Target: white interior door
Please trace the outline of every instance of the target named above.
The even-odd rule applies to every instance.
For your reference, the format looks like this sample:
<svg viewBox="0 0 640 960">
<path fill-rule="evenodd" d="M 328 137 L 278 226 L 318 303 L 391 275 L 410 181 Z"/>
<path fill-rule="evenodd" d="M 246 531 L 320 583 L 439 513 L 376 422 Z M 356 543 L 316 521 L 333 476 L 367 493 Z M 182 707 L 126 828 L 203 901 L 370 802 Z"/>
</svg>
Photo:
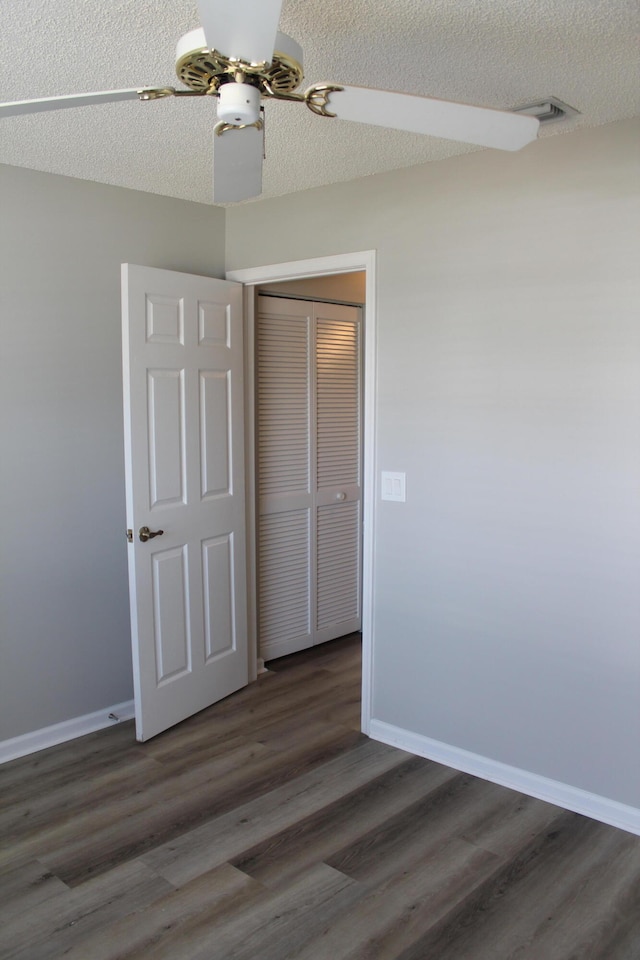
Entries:
<svg viewBox="0 0 640 960">
<path fill-rule="evenodd" d="M 126 264 L 122 268 L 125 452 L 130 594 L 137 739 L 146 740 L 248 683 L 246 603 L 242 309 L 242 286 L 238 283 Z M 144 527 L 152 534 L 145 540 Z"/>
<path fill-rule="evenodd" d="M 291 653 L 361 628 L 361 311 L 357 307 L 268 296 L 259 296 L 256 332 L 257 375 L 258 601 L 259 656 L 269 659 Z"/>
</svg>

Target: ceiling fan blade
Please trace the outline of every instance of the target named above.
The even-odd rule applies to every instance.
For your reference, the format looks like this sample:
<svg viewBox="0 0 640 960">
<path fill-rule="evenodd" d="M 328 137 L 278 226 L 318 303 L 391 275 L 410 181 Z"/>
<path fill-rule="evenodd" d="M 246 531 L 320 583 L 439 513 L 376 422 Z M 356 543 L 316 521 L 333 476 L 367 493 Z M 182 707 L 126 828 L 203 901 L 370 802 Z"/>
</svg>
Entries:
<svg viewBox="0 0 640 960">
<path fill-rule="evenodd" d="M 280 15 L 282 0 L 199 0 L 197 7 L 208 46 L 230 58 L 241 59 L 253 63 L 270 62 L 273 54 Z"/>
<path fill-rule="evenodd" d="M 262 191 L 262 169 L 264 153 L 264 129 L 254 126 L 226 129 L 222 134 L 214 133 L 214 203 L 234 202 L 251 198 L 260 195 Z"/>
<path fill-rule="evenodd" d="M 328 110 L 339 118 L 448 139 L 511 151 L 519 150 L 537 137 L 539 121 L 533 117 L 500 110 L 412 95 L 345 85 L 340 92 L 331 93 Z"/>
<path fill-rule="evenodd" d="M 3 117 L 34 113 L 88 105 L 128 100 L 139 99 L 139 88 L 135 88 L 64 96 L 2 103 L 0 105 L 0 118 Z"/>
</svg>

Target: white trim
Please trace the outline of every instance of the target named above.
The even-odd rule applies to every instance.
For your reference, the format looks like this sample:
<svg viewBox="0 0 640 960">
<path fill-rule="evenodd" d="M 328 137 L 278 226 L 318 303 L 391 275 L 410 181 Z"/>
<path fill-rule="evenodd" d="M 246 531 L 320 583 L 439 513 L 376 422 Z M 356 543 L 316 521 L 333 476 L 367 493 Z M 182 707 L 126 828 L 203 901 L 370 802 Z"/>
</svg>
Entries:
<svg viewBox="0 0 640 960">
<path fill-rule="evenodd" d="M 448 766 L 509 788 L 640 836 L 640 809 L 536 774 L 403 729 L 376 719 L 371 719 L 369 735 L 374 739 Z"/>
<path fill-rule="evenodd" d="M 256 478 L 255 474 L 256 452 L 255 446 L 256 441 L 255 338 L 255 297 L 253 287 L 245 287 L 243 296 L 244 308 L 244 333 L 245 355 L 244 377 L 245 393 L 245 495 L 246 541 L 247 636 L 249 652 L 248 683 L 254 682 L 259 674 L 264 671 L 264 662 L 258 649 L 257 624 L 256 526 L 257 522 L 256 509 Z"/>
<path fill-rule="evenodd" d="M 376 301 L 376 250 L 363 251 L 227 271 L 226 278 L 251 287 L 266 283 L 361 271 L 366 272 L 366 287 L 364 317 L 365 338 L 363 484 L 363 572 L 362 595 L 362 731 L 368 734 L 371 716 L 374 624 L 373 611 L 375 488 L 376 467 L 375 432 L 377 306 Z M 250 426 L 248 444 L 253 444 L 253 434 Z"/>
<path fill-rule="evenodd" d="M 100 710 L 93 713 L 74 718 L 0 742 L 0 763 L 4 763 L 12 760 L 85 735 L 134 718 L 134 701 L 130 700 Z M 134 736 L 132 731 L 132 741 Z"/>
</svg>

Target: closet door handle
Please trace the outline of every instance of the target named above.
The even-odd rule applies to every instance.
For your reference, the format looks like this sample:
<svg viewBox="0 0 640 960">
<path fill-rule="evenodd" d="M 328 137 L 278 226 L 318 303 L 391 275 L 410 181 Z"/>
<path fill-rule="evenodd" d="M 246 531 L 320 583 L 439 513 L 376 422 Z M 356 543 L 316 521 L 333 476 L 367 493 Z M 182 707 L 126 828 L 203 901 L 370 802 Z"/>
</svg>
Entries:
<svg viewBox="0 0 640 960">
<path fill-rule="evenodd" d="M 336 501 L 342 501 L 346 500 L 346 493 L 341 491 L 335 494 L 335 497 Z"/>
</svg>

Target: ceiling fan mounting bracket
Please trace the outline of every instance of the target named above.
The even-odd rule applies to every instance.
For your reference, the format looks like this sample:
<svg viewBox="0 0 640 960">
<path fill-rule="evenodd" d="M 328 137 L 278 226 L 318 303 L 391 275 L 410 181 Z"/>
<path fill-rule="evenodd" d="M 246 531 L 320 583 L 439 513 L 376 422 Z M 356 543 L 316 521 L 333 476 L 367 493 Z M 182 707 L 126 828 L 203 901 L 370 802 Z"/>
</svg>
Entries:
<svg viewBox="0 0 640 960">
<path fill-rule="evenodd" d="M 266 82 L 263 95 L 276 100 L 305 103 L 312 112 L 317 115 L 334 118 L 338 115 L 330 112 L 327 108 L 332 93 L 344 91 L 343 87 L 338 85 L 318 84 L 312 85 L 303 93 L 282 93 L 272 89 Z"/>
<path fill-rule="evenodd" d="M 175 95 L 176 92 L 174 88 L 167 87 L 165 88 L 145 88 L 138 90 L 138 96 L 141 101 L 147 101 L 159 99 Z"/>
<path fill-rule="evenodd" d="M 222 121 L 216 124 L 214 128 L 214 135 L 219 136 L 230 130 L 235 130 L 244 129 L 248 127 L 254 127 L 259 130 L 264 129 L 264 122 L 262 117 L 253 123 L 249 124 L 233 124 Z"/>
<path fill-rule="evenodd" d="M 345 89 L 339 85 L 317 84 L 310 87 L 304 94 L 304 100 L 308 108 L 316 115 L 335 118 L 337 114 L 330 112 L 327 108 L 331 94 L 335 92 L 340 92 Z"/>
<path fill-rule="evenodd" d="M 142 88 L 137 91 L 138 98 L 142 101 L 150 101 L 173 96 L 178 97 L 202 96 L 210 92 L 206 90 L 177 90 L 174 88 L 166 87 L 164 88 Z"/>
</svg>

